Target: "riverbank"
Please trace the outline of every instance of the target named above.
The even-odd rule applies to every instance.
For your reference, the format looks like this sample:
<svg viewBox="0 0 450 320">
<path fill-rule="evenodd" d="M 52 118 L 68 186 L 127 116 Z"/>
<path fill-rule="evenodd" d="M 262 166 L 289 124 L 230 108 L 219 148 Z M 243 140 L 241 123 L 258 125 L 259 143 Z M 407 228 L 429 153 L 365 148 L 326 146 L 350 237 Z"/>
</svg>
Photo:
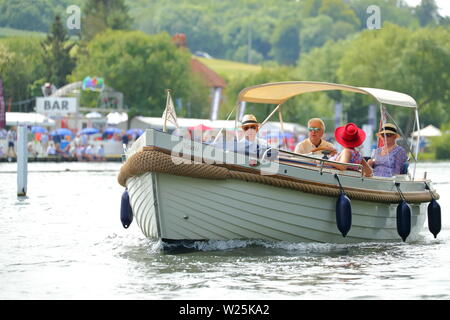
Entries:
<svg viewBox="0 0 450 320">
<path fill-rule="evenodd" d="M 30 157 L 28 158 L 28 162 L 120 162 L 121 160 L 121 155 L 107 155 L 104 160 L 81 161 L 78 161 L 76 157 L 68 157 L 64 158 L 59 156 L 54 156 L 34 157 Z M 4 157 L 0 158 L 0 162 L 16 162 L 16 158 L 15 157 L 11 158 L 7 158 Z"/>
</svg>

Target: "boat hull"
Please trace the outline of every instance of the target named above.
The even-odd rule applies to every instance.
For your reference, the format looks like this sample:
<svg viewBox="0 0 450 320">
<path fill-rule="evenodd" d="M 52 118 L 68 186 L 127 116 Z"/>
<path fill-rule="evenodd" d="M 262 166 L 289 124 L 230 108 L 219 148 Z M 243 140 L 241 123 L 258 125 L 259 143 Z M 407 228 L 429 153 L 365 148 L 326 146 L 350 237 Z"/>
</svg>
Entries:
<svg viewBox="0 0 450 320">
<path fill-rule="evenodd" d="M 219 240 L 242 239 L 262 239 L 272 241 L 346 243 L 373 241 L 402 241 L 397 232 L 396 212 L 397 204 L 380 203 L 352 200 L 352 227 L 345 238 L 337 229 L 335 208 L 337 198 L 313 194 L 264 184 L 233 179 L 219 180 L 188 177 L 159 173 L 149 172 L 127 179 L 127 186 L 130 197 L 130 203 L 137 223 L 146 237 L 173 240 Z M 411 233 L 407 240 L 414 240 L 422 229 L 425 221 L 426 203 L 411 204 Z"/>
</svg>

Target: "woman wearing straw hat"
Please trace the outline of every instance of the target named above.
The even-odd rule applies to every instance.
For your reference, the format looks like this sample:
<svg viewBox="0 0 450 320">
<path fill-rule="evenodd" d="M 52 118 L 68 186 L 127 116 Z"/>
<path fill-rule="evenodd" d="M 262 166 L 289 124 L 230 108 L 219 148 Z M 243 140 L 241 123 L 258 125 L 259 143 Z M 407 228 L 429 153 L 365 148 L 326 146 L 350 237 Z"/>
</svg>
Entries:
<svg viewBox="0 0 450 320">
<path fill-rule="evenodd" d="M 365 177 L 366 176 L 372 176 L 372 169 L 367 163 L 364 159 L 359 151 L 354 148 L 361 146 L 360 145 L 365 141 L 366 135 L 364 131 L 356 126 L 354 123 L 348 123 L 347 125 L 336 128 L 335 133 L 335 140 L 345 148 L 338 154 L 329 159 L 339 162 L 349 163 L 356 164 L 362 164 Z M 342 164 L 329 164 L 332 166 L 340 170 L 354 170 L 353 167 Z"/>
<path fill-rule="evenodd" d="M 386 123 L 376 135 L 384 142 L 383 146 L 375 150 L 373 158 L 368 160 L 368 164 L 373 167 L 375 176 L 390 177 L 400 174 L 405 162 L 407 161 L 407 155 L 405 150 L 400 146 L 396 144 L 396 140 L 400 137 L 396 126 L 390 123 Z"/>
</svg>

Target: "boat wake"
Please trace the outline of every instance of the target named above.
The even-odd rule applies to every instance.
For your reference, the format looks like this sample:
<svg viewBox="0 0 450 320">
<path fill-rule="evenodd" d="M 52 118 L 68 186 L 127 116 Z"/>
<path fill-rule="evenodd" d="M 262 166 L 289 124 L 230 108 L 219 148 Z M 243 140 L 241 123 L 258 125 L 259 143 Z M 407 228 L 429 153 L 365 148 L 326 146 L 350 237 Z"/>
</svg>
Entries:
<svg viewBox="0 0 450 320">
<path fill-rule="evenodd" d="M 168 242 L 161 240 L 150 242 L 150 252 L 155 253 L 160 253 L 161 251 L 172 254 L 176 254 L 194 252 L 211 252 L 215 251 L 224 252 L 248 250 L 252 254 L 262 254 L 266 255 L 275 254 L 334 254 L 332 253 L 344 254 L 350 250 L 362 248 L 383 248 L 393 244 L 385 243 L 377 243 L 373 242 L 352 244 L 316 243 L 278 241 L 256 240 L 242 240 L 236 239 L 234 240 L 219 240 L 197 241 L 175 241 Z"/>
</svg>

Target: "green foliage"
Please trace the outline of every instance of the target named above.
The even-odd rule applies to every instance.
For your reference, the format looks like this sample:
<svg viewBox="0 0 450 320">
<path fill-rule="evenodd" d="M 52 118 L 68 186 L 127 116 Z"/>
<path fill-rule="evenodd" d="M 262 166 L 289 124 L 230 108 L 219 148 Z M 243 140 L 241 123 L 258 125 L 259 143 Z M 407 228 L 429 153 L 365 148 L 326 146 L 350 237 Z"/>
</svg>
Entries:
<svg viewBox="0 0 450 320">
<path fill-rule="evenodd" d="M 219 27 L 204 5 L 200 5 L 187 3 L 182 3 L 174 7 L 172 2 L 161 2 L 161 3 L 135 12 L 139 29 L 151 34 L 159 33 L 163 30 L 167 32 L 171 35 L 178 33 L 182 33 L 186 34 L 188 42 L 188 46 L 193 53 L 198 50 L 205 51 L 214 56 L 218 54 L 223 46 L 221 39 L 222 37 L 219 32 Z"/>
<path fill-rule="evenodd" d="M 282 107 L 283 120 L 289 122 L 306 123 L 309 118 L 316 117 L 329 118 L 332 114 L 331 102 L 326 95 L 314 94 L 310 94 L 288 100 Z M 261 72 L 252 74 L 246 77 L 238 79 L 232 83 L 227 88 L 227 100 L 229 104 L 221 110 L 221 115 L 224 119 L 235 105 L 240 91 L 245 88 L 251 86 L 265 83 L 298 80 L 294 75 L 289 67 L 278 67 L 276 68 L 263 68 Z M 246 113 L 252 113 L 261 121 L 267 117 L 273 110 L 277 106 L 269 104 L 263 104 L 247 103 L 246 109 Z M 274 115 L 270 120 L 278 121 L 278 115 Z"/>
<path fill-rule="evenodd" d="M 234 79 L 244 77 L 248 75 L 260 72 L 262 67 L 259 65 L 248 64 L 231 61 L 227 60 L 217 59 L 211 59 L 198 57 L 194 57 L 199 60 L 204 64 L 217 73 L 228 82 L 232 82 Z"/>
<path fill-rule="evenodd" d="M 318 15 L 320 16 L 308 18 L 304 20 L 304 25 L 301 31 L 301 43 L 300 47 L 302 52 L 307 52 L 316 47 L 320 47 L 324 45 L 327 41 L 332 39 L 333 25 L 333 20 L 329 17 L 325 15 Z"/>
<path fill-rule="evenodd" d="M 14 37 L 18 36 L 27 37 L 38 37 L 43 38 L 47 35 L 46 34 L 42 32 L 38 32 L 21 30 L 10 28 L 0 28 L 0 38 L 5 37 Z"/>
<path fill-rule="evenodd" d="M 422 26 L 433 25 L 438 25 L 440 20 L 442 19 L 438 12 L 438 7 L 435 0 L 421 0 L 421 4 L 417 6 L 416 11 L 417 16 L 420 22 L 421 27 Z"/>
<path fill-rule="evenodd" d="M 65 83 L 70 63 L 57 64 L 50 61 L 69 61 L 71 56 L 77 58 L 77 66 L 69 79 L 79 81 L 88 75 L 105 77 L 106 84 L 124 93 L 125 102 L 130 108 L 130 113 L 160 116 L 165 103 L 164 89 L 172 88 L 174 99 L 182 98 L 183 108 L 181 115 L 204 117 L 209 114 L 208 89 L 190 72 L 188 51 L 176 50 L 169 37 L 175 33 L 186 33 L 189 51 L 205 51 L 216 57 L 265 65 L 261 72 L 256 65 L 250 66 L 217 59 L 209 65 L 227 79 L 228 84 L 222 116 L 226 115 L 234 105 L 237 95 L 244 87 L 272 81 L 311 80 L 389 89 L 409 94 L 417 100 L 422 123 L 432 123 L 437 126 L 444 122 L 450 122 L 448 108 L 450 97 L 450 36 L 449 19 L 437 18 L 433 0 L 424 1 L 414 10 L 401 1 L 393 0 L 229 0 L 225 1 L 185 0 L 168 1 L 164 0 L 51 0 L 33 1 L 31 6 L 29 0 L 0 0 L 0 26 L 45 31 L 49 29 L 56 13 L 61 14 L 61 23 L 65 24 L 65 8 L 70 4 L 84 5 L 82 12 L 82 30 L 85 42 L 70 51 L 68 37 L 59 37 L 58 46 L 47 40 L 45 56 L 37 39 L 0 39 L 0 72 L 5 84 L 6 96 L 20 101 L 40 94 L 40 86 L 53 75 L 58 75 L 56 83 Z M 334 101 L 342 102 L 349 119 L 361 124 L 367 120 L 367 105 L 374 101 L 365 96 L 332 91 L 326 93 L 305 95 L 288 102 L 283 108 L 284 120 L 305 123 L 308 117 L 332 118 Z M 378 5 L 381 10 L 382 30 L 365 30 L 368 5 Z M 273 106 L 257 106 L 249 104 L 248 108 L 260 118 L 265 117 Z M 97 93 L 82 95 L 83 105 L 96 106 Z M 399 118 L 402 125 L 410 119 L 397 108 L 392 113 Z M 134 27 L 146 32 L 114 32 L 110 29 L 129 29 Z M 278 66 L 298 63 L 295 68 Z M 441 26 L 432 28 L 438 22 Z"/>
<path fill-rule="evenodd" d="M 436 137 L 431 137 L 429 140 L 430 144 L 428 148 L 430 153 L 433 155 L 436 160 L 446 160 L 450 159 L 450 123 L 447 123 L 441 127 L 442 136 Z"/>
<path fill-rule="evenodd" d="M 198 100 L 196 89 L 197 82 L 192 80 L 189 62 L 190 56 L 187 51 L 176 48 L 168 34 L 148 35 L 139 31 L 113 31 L 109 30 L 96 36 L 88 45 L 86 49 L 86 55 L 80 57 L 77 67 L 71 77 L 71 81 L 79 81 L 88 76 L 97 76 L 105 78 L 105 84 L 123 93 L 126 105 L 135 113 L 150 116 L 160 116 L 165 106 L 165 89 L 172 89 L 174 99 L 181 98 L 186 102 L 195 97 L 196 104 L 193 110 L 203 110 L 203 106 Z M 208 101 L 205 95 L 203 101 Z"/>
<path fill-rule="evenodd" d="M 288 65 L 294 65 L 298 58 L 300 51 L 300 23 L 295 20 L 289 20 L 276 27 L 273 34 L 271 38 L 272 46 L 273 44 L 271 53 L 272 55 L 278 63 Z"/>
<path fill-rule="evenodd" d="M 357 86 L 383 88 L 405 93 L 410 95 L 417 100 L 423 123 L 428 123 L 438 114 L 444 117 L 440 121 L 449 121 L 448 112 L 442 112 L 444 106 L 448 104 L 450 96 L 447 89 L 450 83 L 450 33 L 448 29 L 441 28 L 431 29 L 418 29 L 416 32 L 393 25 L 387 23 L 383 29 L 375 31 L 368 30 L 361 33 L 349 46 L 341 60 L 340 65 L 336 73 L 338 82 Z M 402 120 L 403 124 L 407 121 L 405 116 Z"/>
<path fill-rule="evenodd" d="M 221 109 L 221 115 L 224 119 L 236 104 L 239 92 L 243 89 L 250 86 L 271 82 L 285 81 L 292 80 L 290 73 L 290 69 L 286 67 L 280 67 L 278 68 L 263 68 L 260 72 L 249 75 L 245 77 L 239 78 L 229 84 L 226 90 L 226 93 L 228 104 Z M 266 117 L 274 107 L 273 105 L 266 105 L 247 103 L 246 113 L 253 113 L 258 119 L 262 119 Z"/>
<path fill-rule="evenodd" d="M 359 22 L 357 17 L 355 13 L 346 2 L 339 0 L 322 0 L 322 4 L 318 11 L 318 15 L 325 15 L 331 18 L 334 22 L 341 21 L 345 22 L 351 25 L 357 25 Z"/>
<path fill-rule="evenodd" d="M 258 64 L 262 63 L 264 59 L 263 55 L 257 51 L 252 49 L 249 50 L 249 46 L 247 45 L 243 45 L 237 49 L 233 55 L 233 60 L 237 61 L 252 64 L 250 63 Z"/>
<path fill-rule="evenodd" d="M 27 30 L 47 32 L 56 14 L 65 14 L 65 9 L 70 5 L 80 5 L 82 0 L 0 0 L 0 27 L 6 27 Z"/>
<path fill-rule="evenodd" d="M 150 33 L 157 33 L 161 31 L 166 31 L 170 34 L 179 33 L 186 33 L 188 45 L 191 52 L 200 51 L 205 51 L 217 58 L 223 58 L 244 61 L 242 52 L 247 51 L 244 46 L 250 47 L 255 56 L 261 56 L 266 60 L 271 58 L 270 52 L 273 46 L 271 42 L 272 33 L 279 23 L 285 19 L 299 16 L 301 4 L 294 1 L 288 0 L 265 0 L 263 6 L 259 0 L 233 0 L 223 1 L 179 0 L 175 6 L 173 2 L 155 0 L 151 1 L 130 2 L 130 12 L 136 19 L 136 26 L 143 31 Z M 236 56 L 236 50 L 241 50 Z"/>
<path fill-rule="evenodd" d="M 412 8 L 396 0 L 351 0 L 349 4 L 354 11 L 359 20 L 359 29 L 362 30 L 367 28 L 367 18 L 370 16 L 367 12 L 367 8 L 372 5 L 377 5 L 380 9 L 380 15 L 382 26 L 387 22 L 401 26 L 411 28 L 413 29 L 419 27 L 419 21 Z"/>
<path fill-rule="evenodd" d="M 44 77 L 44 71 L 42 57 L 40 54 L 40 46 L 39 39 L 35 38 L 6 38 L 0 40 L 0 74 L 3 81 L 5 98 L 11 98 L 13 102 L 29 99 L 33 95 L 33 90 L 36 86 L 35 83 Z"/>
<path fill-rule="evenodd" d="M 128 14 L 128 8 L 125 4 L 124 0 L 86 0 L 83 10 L 82 19 L 82 27 L 83 39 L 88 40 L 92 39 L 97 34 L 102 32 L 107 29 L 118 30 L 125 30 L 130 29 L 132 20 Z"/>
<path fill-rule="evenodd" d="M 66 79 L 67 75 L 71 73 L 75 66 L 75 59 L 69 54 L 75 43 L 69 43 L 69 38 L 59 16 L 56 16 L 50 32 L 47 36 L 45 40 L 41 42 L 43 53 L 43 59 L 46 70 L 46 80 L 52 83 L 57 87 L 61 87 L 67 83 Z"/>
</svg>

